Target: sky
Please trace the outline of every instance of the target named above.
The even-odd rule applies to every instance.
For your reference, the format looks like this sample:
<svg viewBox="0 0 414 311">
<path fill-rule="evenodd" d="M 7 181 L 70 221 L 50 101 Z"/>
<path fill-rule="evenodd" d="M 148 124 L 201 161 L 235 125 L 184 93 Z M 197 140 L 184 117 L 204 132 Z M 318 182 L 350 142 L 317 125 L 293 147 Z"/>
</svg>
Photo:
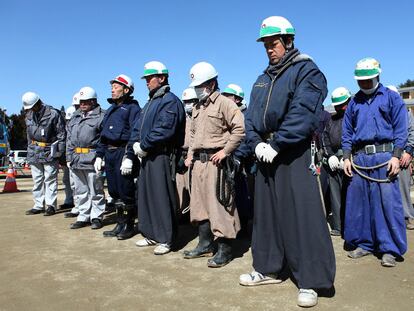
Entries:
<svg viewBox="0 0 414 311">
<path fill-rule="evenodd" d="M 105 108 L 110 107 L 106 100 L 110 95 L 110 80 L 122 73 L 131 77 L 135 84 L 135 97 L 143 107 L 149 94 L 144 80 L 140 79 L 145 63 L 156 60 L 165 64 L 169 70 L 171 90 L 179 97 L 189 84 L 189 70 L 196 62 L 205 61 L 211 63 L 219 73 L 219 84 L 222 90 L 230 83 L 238 84 L 244 89 L 248 103 L 251 88 L 257 77 L 267 66 L 268 60 L 262 43 L 256 43 L 262 20 L 273 15 L 285 16 L 296 29 L 295 45 L 301 52 L 311 56 L 327 78 L 329 94 L 337 87 L 344 86 L 355 93 L 358 89 L 352 75 L 356 62 L 365 57 L 375 57 L 382 65 L 381 83 L 397 85 L 414 78 L 414 43 L 413 36 L 414 0 L 393 1 L 350 0 L 310 1 L 196 1 L 172 0 L 168 1 L 112 0 L 15 0 L 0 2 L 0 107 L 7 110 L 7 114 L 18 113 L 22 106 L 21 97 L 27 91 L 37 92 L 44 102 L 57 108 L 70 106 L 74 93 L 84 86 L 91 86 L 97 91 L 99 103 Z M 330 94 L 324 102 L 330 104 Z"/>
</svg>

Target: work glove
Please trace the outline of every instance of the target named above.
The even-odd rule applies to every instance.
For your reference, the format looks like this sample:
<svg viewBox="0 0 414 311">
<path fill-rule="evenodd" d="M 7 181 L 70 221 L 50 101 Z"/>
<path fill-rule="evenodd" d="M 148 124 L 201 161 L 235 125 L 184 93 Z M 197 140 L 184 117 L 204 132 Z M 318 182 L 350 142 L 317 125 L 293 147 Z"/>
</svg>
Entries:
<svg viewBox="0 0 414 311">
<path fill-rule="evenodd" d="M 127 158 L 125 158 L 122 162 L 120 169 L 122 175 L 130 175 L 132 173 L 133 161 Z"/>
<path fill-rule="evenodd" d="M 344 168 L 344 161 L 342 157 L 341 160 L 339 162 L 339 167 L 338 167 L 340 171 L 341 169 L 341 172 Z"/>
<path fill-rule="evenodd" d="M 259 160 L 260 161 L 264 162 L 269 163 L 273 162 L 274 158 L 277 156 L 278 152 L 271 147 L 270 144 L 269 144 L 262 142 L 256 146 L 255 151 L 256 156 Z"/>
<path fill-rule="evenodd" d="M 71 162 L 66 162 L 66 166 L 70 169 L 71 167 Z"/>
<path fill-rule="evenodd" d="M 331 170 L 332 171 L 334 171 L 340 168 L 340 163 L 338 157 L 334 155 L 333 155 L 328 158 L 328 163 Z"/>
<path fill-rule="evenodd" d="M 103 159 L 99 157 L 98 157 L 95 159 L 94 168 L 97 174 L 98 173 L 102 170 L 103 165 L 104 167 Z"/>
<path fill-rule="evenodd" d="M 133 145 L 133 149 L 135 154 L 136 155 L 140 158 L 142 158 L 146 156 L 147 156 L 148 153 L 145 151 L 141 149 L 140 144 L 139 142 L 135 142 Z"/>
</svg>

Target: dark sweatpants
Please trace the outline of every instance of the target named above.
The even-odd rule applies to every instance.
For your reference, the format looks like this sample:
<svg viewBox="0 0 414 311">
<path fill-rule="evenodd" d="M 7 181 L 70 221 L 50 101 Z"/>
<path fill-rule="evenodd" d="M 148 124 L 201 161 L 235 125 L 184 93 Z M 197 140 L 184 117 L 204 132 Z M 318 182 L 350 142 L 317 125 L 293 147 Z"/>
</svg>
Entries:
<svg viewBox="0 0 414 311">
<path fill-rule="evenodd" d="M 331 203 L 332 219 L 331 228 L 338 231 L 342 232 L 343 226 L 345 203 L 346 198 L 347 180 L 345 174 L 341 171 L 332 171 L 329 169 L 327 169 L 329 176 L 330 199 Z"/>
<path fill-rule="evenodd" d="M 336 270 L 335 259 L 332 243 L 322 207 L 316 178 L 308 168 L 311 161 L 310 150 L 310 142 L 304 142 L 301 147 L 296 145 L 294 149 L 282 151 L 271 164 L 260 163 L 256 179 L 255 192 L 255 208 L 254 212 L 252 246 L 253 266 L 256 271 L 263 273 L 279 273 L 286 263 L 289 267 L 298 283 L 299 288 L 312 289 L 330 289 L 333 285 Z"/>
<path fill-rule="evenodd" d="M 175 237 L 177 229 L 176 216 L 176 205 L 175 188 L 171 178 L 170 163 L 169 155 L 165 154 L 153 155 L 143 158 L 138 183 L 138 226 L 139 230 L 145 237 L 156 241 L 160 243 L 172 243 Z"/>
<path fill-rule="evenodd" d="M 109 195 L 114 199 L 121 199 L 124 204 L 135 204 L 135 191 L 134 176 L 133 174 L 127 175 L 122 175 L 120 169 L 124 155 L 125 151 L 125 147 L 120 147 L 115 149 L 107 149 L 105 153 L 105 170 L 107 179 L 108 189 Z"/>
</svg>

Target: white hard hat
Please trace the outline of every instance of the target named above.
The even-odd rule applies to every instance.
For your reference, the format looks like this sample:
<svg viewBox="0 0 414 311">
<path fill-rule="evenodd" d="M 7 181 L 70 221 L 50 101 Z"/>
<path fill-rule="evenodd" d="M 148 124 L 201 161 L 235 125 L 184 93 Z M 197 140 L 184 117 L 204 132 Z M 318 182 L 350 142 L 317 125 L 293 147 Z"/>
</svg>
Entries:
<svg viewBox="0 0 414 311">
<path fill-rule="evenodd" d="M 167 75 L 169 74 L 168 70 L 164 64 L 160 62 L 156 61 L 152 61 L 147 63 L 144 65 L 144 73 L 142 77 L 140 78 L 144 79 L 147 76 L 155 75 L 160 74 L 169 76 Z"/>
<path fill-rule="evenodd" d="M 219 75 L 218 74 L 215 68 L 210 64 L 206 62 L 200 62 L 196 64 L 190 69 L 190 76 L 191 82 L 189 86 L 191 87 L 195 87 L 200 85 L 207 81 L 217 77 Z"/>
<path fill-rule="evenodd" d="M 40 99 L 39 95 L 33 92 L 26 92 L 22 97 L 22 99 L 24 110 L 28 110 L 32 108 Z"/>
<path fill-rule="evenodd" d="M 78 106 L 79 104 L 79 92 L 76 92 L 73 96 L 72 102 L 72 106 Z"/>
<path fill-rule="evenodd" d="M 396 86 L 392 85 L 388 85 L 387 88 L 399 94 L 399 92 Z"/>
<path fill-rule="evenodd" d="M 350 92 L 347 88 L 343 87 L 338 87 L 332 92 L 331 96 L 332 106 L 336 106 L 340 105 L 344 103 L 351 97 L 351 93 Z"/>
<path fill-rule="evenodd" d="M 260 42 L 264 37 L 268 37 L 276 35 L 290 35 L 294 36 L 295 34 L 295 30 L 292 25 L 286 18 L 279 16 L 271 16 L 265 19 L 264 19 L 261 25 L 259 38 L 255 41 Z"/>
<path fill-rule="evenodd" d="M 372 79 L 380 75 L 381 71 L 380 63 L 376 60 L 373 58 L 368 57 L 368 58 L 361 59 L 357 64 L 354 73 L 354 78 L 357 80 L 367 80 Z"/>
<path fill-rule="evenodd" d="M 185 101 L 190 100 L 197 99 L 197 96 L 195 91 L 194 88 L 188 88 L 184 90 L 182 94 L 182 101 Z"/>
<path fill-rule="evenodd" d="M 88 86 L 84 87 L 82 87 L 79 91 L 79 101 L 83 100 L 96 99 L 97 99 L 97 95 L 96 91 L 92 88 Z"/>
<path fill-rule="evenodd" d="M 119 74 L 115 79 L 111 80 L 110 81 L 111 86 L 114 82 L 121 84 L 125 86 L 131 90 L 131 93 L 133 93 L 134 89 L 134 84 L 131 78 L 128 76 L 124 74 Z"/>
<path fill-rule="evenodd" d="M 65 118 L 66 120 L 70 120 L 74 113 L 75 113 L 76 109 L 74 106 L 70 106 L 66 109 L 65 114 Z"/>
<path fill-rule="evenodd" d="M 239 86 L 235 84 L 229 84 L 224 90 L 222 93 L 229 94 L 231 94 L 239 97 L 243 99 L 244 99 L 244 94 L 243 89 Z"/>
</svg>

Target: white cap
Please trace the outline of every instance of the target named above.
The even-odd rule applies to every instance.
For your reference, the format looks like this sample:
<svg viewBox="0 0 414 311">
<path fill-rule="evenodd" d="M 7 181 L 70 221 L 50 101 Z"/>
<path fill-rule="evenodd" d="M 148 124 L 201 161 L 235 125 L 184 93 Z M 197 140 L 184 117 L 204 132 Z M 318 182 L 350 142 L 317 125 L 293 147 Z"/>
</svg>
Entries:
<svg viewBox="0 0 414 311">
<path fill-rule="evenodd" d="M 189 86 L 192 87 L 196 87 L 202 84 L 207 81 L 217 77 L 218 73 L 214 67 L 210 64 L 206 62 L 200 62 L 196 64 L 190 69 L 190 76 L 191 82 Z"/>
<path fill-rule="evenodd" d="M 197 96 L 195 91 L 194 88 L 188 88 L 184 90 L 182 94 L 182 101 L 197 99 Z"/>
<path fill-rule="evenodd" d="M 134 89 L 134 84 L 131 78 L 128 76 L 124 74 L 120 74 L 114 79 L 110 81 L 111 86 L 114 82 L 116 82 L 123 85 L 127 87 L 131 90 L 131 93 L 133 93 Z"/>
<path fill-rule="evenodd" d="M 84 100 L 93 99 L 97 99 L 97 95 L 96 91 L 92 88 L 88 86 L 84 87 L 82 87 L 79 91 L 79 101 Z"/>
<path fill-rule="evenodd" d="M 278 35 L 290 35 L 294 36 L 295 34 L 295 30 L 290 22 L 285 18 L 281 16 L 271 16 L 265 19 L 264 19 L 261 25 L 259 37 L 256 41 L 262 41 L 264 37 L 268 37 Z"/>
<path fill-rule="evenodd" d="M 351 93 L 350 92 L 347 88 L 343 87 L 338 87 L 332 92 L 331 97 L 332 106 L 338 106 L 344 103 L 351 97 Z"/>
<path fill-rule="evenodd" d="M 74 113 L 75 113 L 76 109 L 74 106 L 70 106 L 66 109 L 65 114 L 65 118 L 66 120 L 70 120 Z"/>
<path fill-rule="evenodd" d="M 32 108 L 40 99 L 39 95 L 33 92 L 26 92 L 22 97 L 22 99 L 24 110 L 28 110 Z"/>
<path fill-rule="evenodd" d="M 244 93 L 243 89 L 239 86 L 235 84 L 229 84 L 224 90 L 222 93 L 227 94 L 231 94 L 239 97 L 243 99 L 244 99 Z"/>
<path fill-rule="evenodd" d="M 162 63 L 158 61 L 153 61 L 146 63 L 144 66 L 144 72 L 142 77 L 140 78 L 144 79 L 146 76 L 157 75 L 167 75 L 168 77 L 169 72 L 165 65 Z"/>
<path fill-rule="evenodd" d="M 79 104 L 79 92 L 76 92 L 73 96 L 72 102 L 72 106 L 78 106 Z"/>
</svg>

